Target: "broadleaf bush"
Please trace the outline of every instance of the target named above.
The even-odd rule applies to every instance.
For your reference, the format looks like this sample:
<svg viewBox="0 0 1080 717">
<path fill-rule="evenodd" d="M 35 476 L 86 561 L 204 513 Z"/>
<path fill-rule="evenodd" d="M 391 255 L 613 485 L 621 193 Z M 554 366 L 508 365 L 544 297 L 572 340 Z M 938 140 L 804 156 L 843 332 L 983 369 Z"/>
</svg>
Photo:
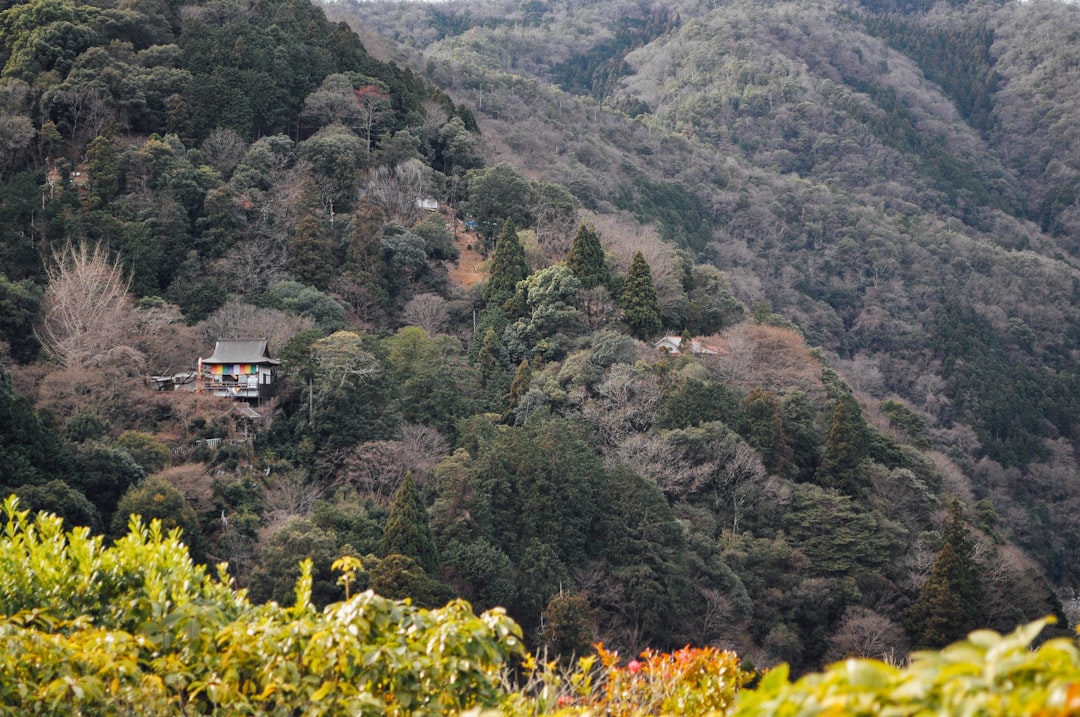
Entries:
<svg viewBox="0 0 1080 717">
<path fill-rule="evenodd" d="M 364 591 L 318 611 L 311 603 L 311 561 L 303 562 L 294 606 L 255 605 L 231 585 L 223 565 L 214 577 L 192 561 L 176 530 L 166 534 L 159 523 L 132 518 L 128 534 L 110 546 L 81 527 L 65 532 L 60 517 L 20 510 L 13 496 L 1 506 L 5 523 L 0 540 L 0 715 L 146 715 L 303 715 L 467 715 L 558 716 L 730 715 L 740 717 L 835 715 L 1036 715 L 1044 717 L 1080 714 L 1080 649 L 1074 639 L 1056 638 L 1033 647 L 1050 618 L 1022 626 L 1008 636 L 981 630 L 942 650 L 915 653 L 905 668 L 867 659 L 847 659 L 793 682 L 784 664 L 766 672 L 754 688 L 735 654 L 713 648 L 686 648 L 669 653 L 647 651 L 627 662 L 601 645 L 570 668 L 525 654 L 520 629 L 500 608 L 478 615 L 461 599 L 430 611 Z M 353 559 L 339 563 L 345 581 L 360 565 Z"/>
</svg>

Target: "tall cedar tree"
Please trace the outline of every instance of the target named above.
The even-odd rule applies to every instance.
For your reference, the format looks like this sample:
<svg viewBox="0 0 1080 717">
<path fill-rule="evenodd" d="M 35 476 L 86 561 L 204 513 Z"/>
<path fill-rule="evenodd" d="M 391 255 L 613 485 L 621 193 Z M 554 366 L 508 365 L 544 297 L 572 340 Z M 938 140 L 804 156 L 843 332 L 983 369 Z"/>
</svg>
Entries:
<svg viewBox="0 0 1080 717">
<path fill-rule="evenodd" d="M 942 543 L 930 573 L 908 615 L 908 626 L 914 646 L 921 648 L 939 648 L 963 638 L 970 632 L 984 626 L 985 620 L 982 604 L 984 595 L 973 554 L 974 548 L 964 523 L 963 511 L 959 501 L 954 499 L 950 505 Z"/>
<path fill-rule="evenodd" d="M 508 412 L 513 412 L 522 398 L 528 390 L 531 383 L 533 374 L 531 366 L 527 359 L 523 359 L 516 370 L 510 385 L 509 391 L 506 400 L 506 408 Z"/>
<path fill-rule="evenodd" d="M 380 548 L 384 556 L 397 554 L 412 558 L 431 576 L 437 568 L 437 555 L 434 537 L 428 522 L 427 510 L 409 471 L 392 498 L 389 515 L 384 531 Z"/>
<path fill-rule="evenodd" d="M 301 193 L 298 210 L 299 216 L 293 233 L 288 243 L 288 269 L 295 279 L 301 283 L 325 289 L 333 278 L 338 264 L 334 255 L 334 240 L 329 223 L 322 218 L 321 204 L 315 182 L 309 176 L 301 182 Z"/>
<path fill-rule="evenodd" d="M 490 276 L 483 289 L 483 299 L 498 306 L 514 294 L 517 283 L 528 276 L 529 270 L 524 249 L 518 239 L 515 224 L 511 219 L 507 219 L 497 240 L 495 250 L 491 264 Z"/>
<path fill-rule="evenodd" d="M 869 456 L 867 431 L 858 406 L 852 398 L 845 396 L 835 400 L 821 461 L 815 474 L 815 482 L 824 487 L 836 489 L 849 495 L 856 496 L 861 492 L 862 485 L 860 464 Z"/>
<path fill-rule="evenodd" d="M 597 234 L 592 226 L 582 225 L 577 234 L 567 257 L 567 265 L 581 284 L 583 289 L 589 289 L 610 284 L 610 272 L 606 264 L 604 253 Z"/>
<path fill-rule="evenodd" d="M 620 299 L 621 306 L 624 312 L 624 320 L 630 328 L 631 334 L 640 340 L 644 340 L 656 335 L 661 327 L 660 307 L 649 267 L 640 251 L 634 254 Z"/>
</svg>

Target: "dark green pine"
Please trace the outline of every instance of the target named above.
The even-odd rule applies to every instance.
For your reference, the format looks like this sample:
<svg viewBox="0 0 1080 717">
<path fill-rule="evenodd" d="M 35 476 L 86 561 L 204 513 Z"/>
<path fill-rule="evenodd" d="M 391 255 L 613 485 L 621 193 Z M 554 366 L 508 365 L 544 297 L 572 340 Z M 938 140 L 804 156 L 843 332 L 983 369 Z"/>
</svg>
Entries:
<svg viewBox="0 0 1080 717">
<path fill-rule="evenodd" d="M 482 294 L 485 300 L 500 305 L 514 294 L 518 282 L 528 277 L 529 271 L 524 249 L 517 237 L 516 228 L 512 220 L 507 219 L 497 240 L 494 254 L 492 259 L 489 279 L 484 286 Z"/>
<path fill-rule="evenodd" d="M 982 608 L 983 592 L 974 557 L 974 549 L 965 526 L 959 501 L 954 500 L 949 507 L 949 516 L 945 527 L 943 543 L 936 557 L 930 573 L 908 615 L 908 626 L 915 647 L 937 649 L 966 637 L 969 632 L 983 627 L 985 616 Z"/>
<path fill-rule="evenodd" d="M 824 487 L 833 488 L 854 496 L 861 492 L 860 465 L 868 456 L 868 441 L 866 428 L 859 408 L 852 398 L 844 397 L 835 400 L 821 461 L 815 475 L 815 482 Z"/>
<path fill-rule="evenodd" d="M 437 555 L 434 537 L 428 522 L 427 510 L 416 487 L 410 471 L 405 477 L 391 500 L 390 512 L 384 531 L 380 548 L 383 555 L 403 555 L 413 559 L 430 575 L 437 570 Z"/>
<path fill-rule="evenodd" d="M 656 335 L 661 327 L 661 320 L 659 304 L 649 267 L 640 251 L 634 254 L 620 298 L 620 303 L 624 313 L 624 320 L 633 336 L 641 340 L 646 340 Z"/>
<path fill-rule="evenodd" d="M 605 256 L 596 231 L 592 226 L 582 225 L 577 234 L 567 257 L 567 265 L 581 284 L 583 289 L 590 289 L 597 286 L 610 284 L 610 272 L 605 261 Z"/>
</svg>

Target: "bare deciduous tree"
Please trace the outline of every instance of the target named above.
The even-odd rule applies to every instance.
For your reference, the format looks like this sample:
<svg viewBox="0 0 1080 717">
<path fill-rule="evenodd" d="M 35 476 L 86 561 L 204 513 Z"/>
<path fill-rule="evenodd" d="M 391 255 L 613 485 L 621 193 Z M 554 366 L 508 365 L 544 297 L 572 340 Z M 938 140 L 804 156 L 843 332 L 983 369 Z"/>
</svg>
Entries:
<svg viewBox="0 0 1080 717">
<path fill-rule="evenodd" d="M 128 346 L 129 332 L 133 328 L 134 308 L 128 290 L 129 282 L 118 262 L 110 259 L 105 249 L 98 245 L 91 247 L 84 243 L 77 246 L 70 245 L 54 255 L 52 264 L 47 268 L 48 283 L 43 306 L 43 319 L 38 331 L 38 338 L 51 357 L 66 368 L 99 363 L 120 349 Z"/>
<path fill-rule="evenodd" d="M 597 286 L 590 289 L 580 290 L 577 299 L 580 306 L 582 319 L 587 329 L 591 332 L 596 331 L 606 325 L 620 320 L 622 312 L 606 287 L 602 286 Z"/>
<path fill-rule="evenodd" d="M 431 337 L 441 332 L 446 326 L 449 317 L 446 300 L 436 294 L 430 293 L 423 293 L 415 296 L 408 301 L 403 308 L 402 317 L 407 324 L 417 326 L 424 329 Z"/>
<path fill-rule="evenodd" d="M 368 442 L 343 451 L 320 462 L 320 471 L 337 482 L 351 485 L 364 494 L 381 503 L 387 503 L 407 473 L 411 472 L 418 486 L 422 488 L 428 481 L 435 466 L 450 450 L 444 438 L 434 429 L 426 426 L 410 424 L 402 427 L 401 440 Z"/>
<path fill-rule="evenodd" d="M 276 354 L 293 335 L 315 327 L 315 322 L 309 317 L 294 315 L 274 309 L 257 307 L 231 297 L 225 304 L 205 320 L 199 323 L 196 328 L 201 331 L 204 340 L 208 345 L 221 338 L 265 337 L 272 355 Z"/>
<path fill-rule="evenodd" d="M 366 189 L 368 195 L 374 203 L 384 211 L 388 217 L 408 222 L 414 220 L 418 211 L 416 200 L 426 195 L 429 188 L 429 170 L 420 160 L 410 159 L 391 168 L 379 166 L 373 173 Z"/>
<path fill-rule="evenodd" d="M 197 331 L 184 323 L 181 311 L 177 306 L 163 302 L 158 305 L 140 306 L 134 314 L 135 323 L 134 328 L 133 345 L 145 358 L 145 363 L 148 373 L 156 375 L 166 375 L 190 368 L 193 355 L 201 355 Z"/>
<path fill-rule="evenodd" d="M 65 84 L 45 93 L 41 101 L 43 108 L 57 115 L 57 124 L 67 128 L 72 143 L 78 145 L 82 138 L 90 139 L 98 135 L 112 113 L 101 90 L 93 85 L 71 85 Z"/>
<path fill-rule="evenodd" d="M 274 475 L 274 479 L 266 492 L 265 503 L 273 520 L 289 518 L 295 516 L 309 516 L 315 504 L 324 494 L 324 486 L 311 481 L 304 471 L 287 471 Z"/>
<path fill-rule="evenodd" d="M 208 163 L 227 178 L 243 158 L 247 150 L 247 145 L 241 137 L 234 130 L 218 128 L 212 131 L 202 143 L 200 147 Z"/>
<path fill-rule="evenodd" d="M 847 657 L 860 657 L 885 660 L 894 662 L 902 658 L 907 652 L 907 644 L 902 627 L 883 615 L 864 607 L 853 606 L 847 609 L 836 632 L 829 639 L 829 648 L 826 654 L 828 660 L 837 660 Z"/>
<path fill-rule="evenodd" d="M 355 325 L 359 323 L 368 328 L 373 328 L 383 317 L 382 298 L 377 287 L 370 282 L 362 281 L 352 274 L 342 273 L 331 282 L 330 288 L 334 296 L 344 302 L 350 314 L 350 323 Z"/>
<path fill-rule="evenodd" d="M 612 370 L 608 380 L 598 387 L 598 397 L 586 405 L 583 412 L 586 418 L 596 426 L 604 443 L 615 445 L 630 434 L 647 431 L 654 421 L 663 395 L 656 377 L 627 365 L 616 365 Z"/>
<path fill-rule="evenodd" d="M 424 127 L 437 128 L 442 127 L 450 118 L 446 108 L 444 105 L 432 99 L 428 99 L 423 101 L 422 105 L 424 114 Z"/>
</svg>

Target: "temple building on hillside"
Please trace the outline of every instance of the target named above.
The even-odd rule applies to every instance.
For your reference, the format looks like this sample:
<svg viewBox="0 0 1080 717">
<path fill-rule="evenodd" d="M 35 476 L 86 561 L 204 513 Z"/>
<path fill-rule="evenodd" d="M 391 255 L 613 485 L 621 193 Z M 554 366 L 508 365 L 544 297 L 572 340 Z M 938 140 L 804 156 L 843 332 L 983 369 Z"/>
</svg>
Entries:
<svg viewBox="0 0 1080 717">
<path fill-rule="evenodd" d="M 241 399 L 257 403 L 273 395 L 275 375 L 280 362 L 271 358 L 266 338 L 222 338 L 217 341 L 213 355 L 208 358 L 200 358 L 198 363 L 196 392 Z"/>
</svg>

